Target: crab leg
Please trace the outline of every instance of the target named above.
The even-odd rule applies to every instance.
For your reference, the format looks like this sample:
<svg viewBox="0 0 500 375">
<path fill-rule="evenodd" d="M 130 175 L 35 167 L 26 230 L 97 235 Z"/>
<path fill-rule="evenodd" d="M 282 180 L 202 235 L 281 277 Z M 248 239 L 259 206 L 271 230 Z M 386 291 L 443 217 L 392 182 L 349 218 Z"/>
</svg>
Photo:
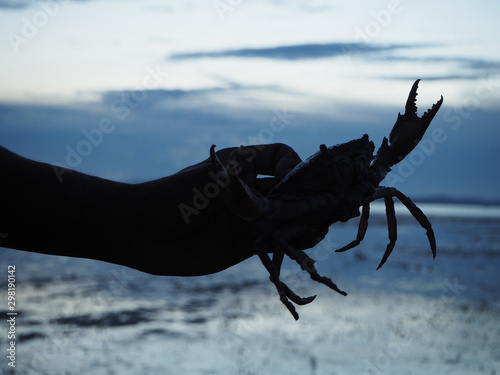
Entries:
<svg viewBox="0 0 500 375">
<path fill-rule="evenodd" d="M 257 253 L 262 262 L 270 274 L 270 279 L 276 287 L 281 301 L 287 308 L 294 318 L 295 320 L 299 320 L 299 316 L 295 309 L 295 308 L 286 295 L 286 291 L 284 290 L 283 285 L 284 285 L 279 279 L 278 273 L 267 253 L 261 250 L 260 249 Z"/>
<path fill-rule="evenodd" d="M 284 260 L 284 254 L 282 250 L 276 249 L 277 250 L 273 252 L 272 264 L 273 263 L 278 277 L 280 276 L 280 272 L 283 260 Z"/>
<path fill-rule="evenodd" d="M 392 188 L 394 191 L 394 196 L 397 197 L 410 212 L 424 229 L 426 229 L 426 234 L 428 238 L 433 256 L 434 259 L 436 256 L 436 242 L 434 232 L 431 224 L 424 213 L 419 209 L 411 199 L 396 189 Z"/>
<path fill-rule="evenodd" d="M 275 247 L 273 254 L 272 263 L 276 272 L 275 275 L 277 277 L 281 287 L 282 287 L 285 292 L 285 294 L 290 300 L 298 305 L 304 305 L 312 302 L 316 297 L 316 295 L 308 297 L 300 297 L 294 292 L 284 283 L 279 280 L 279 278 L 282 262 L 284 258 L 284 253 L 280 248 Z M 265 255 L 269 258 L 267 254 Z"/>
<path fill-rule="evenodd" d="M 280 269 L 284 254 L 280 249 L 276 249 L 273 255 L 272 261 L 269 256 L 265 251 L 261 250 L 256 251 L 263 264 L 270 274 L 270 280 L 275 286 L 278 292 L 281 301 L 287 308 L 295 319 L 298 320 L 299 316 L 290 300 L 298 305 L 304 305 L 312 302 L 316 297 L 316 295 L 304 298 L 299 296 L 295 293 L 284 283 L 279 279 Z"/>
<path fill-rule="evenodd" d="M 434 259 L 436 255 L 436 242 L 434 232 L 430 222 L 422 211 L 415 205 L 413 201 L 395 188 L 381 187 L 376 189 L 375 193 L 369 198 L 369 202 L 373 201 L 377 199 L 384 198 L 386 205 L 386 214 L 388 218 L 389 236 L 390 242 L 387 247 L 381 262 L 377 268 L 378 269 L 384 264 L 390 255 L 394 246 L 397 237 L 396 232 L 396 222 L 392 197 L 397 197 L 409 211 L 412 215 L 426 231 L 426 234 L 428 238 L 433 256 Z"/>
<path fill-rule="evenodd" d="M 384 198 L 386 209 L 386 213 L 388 228 L 388 233 L 390 242 L 387 246 L 381 261 L 377 268 L 377 270 L 383 266 L 392 252 L 394 248 L 397 238 L 397 223 L 395 213 L 393 197 L 387 196 Z"/>
<path fill-rule="evenodd" d="M 339 289 L 335 283 L 329 278 L 324 276 L 319 275 L 314 265 L 315 261 L 302 251 L 296 249 L 292 246 L 287 243 L 284 239 L 276 239 L 277 246 L 283 250 L 290 258 L 294 260 L 300 265 L 302 269 L 309 273 L 312 280 L 316 281 L 325 285 L 342 295 L 346 296 L 347 293 Z"/>
<path fill-rule="evenodd" d="M 368 202 L 362 206 L 362 212 L 360 220 L 357 234 L 356 239 L 347 245 L 341 248 L 336 250 L 336 252 L 343 252 L 353 248 L 359 245 L 363 240 L 365 236 L 368 226 L 368 222 L 370 211 L 370 207 Z"/>
</svg>

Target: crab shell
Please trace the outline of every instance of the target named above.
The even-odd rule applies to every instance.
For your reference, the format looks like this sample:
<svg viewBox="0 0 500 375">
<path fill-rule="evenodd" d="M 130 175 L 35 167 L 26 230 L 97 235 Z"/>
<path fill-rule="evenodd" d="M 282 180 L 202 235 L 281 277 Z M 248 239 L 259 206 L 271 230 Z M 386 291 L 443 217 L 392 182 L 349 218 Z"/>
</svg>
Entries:
<svg viewBox="0 0 500 375">
<path fill-rule="evenodd" d="M 284 199 L 293 200 L 325 193 L 329 193 L 336 198 L 336 205 L 339 209 L 332 213 L 331 221 L 346 221 L 359 215 L 359 208 L 362 204 L 365 197 L 373 193 L 376 187 L 370 166 L 373 160 L 374 145 L 366 134 L 361 138 L 341 144 L 329 147 L 321 145 L 320 150 L 299 164 L 291 171 L 274 187 L 269 196 L 279 196 Z"/>
<path fill-rule="evenodd" d="M 292 195 L 308 195 L 323 192 L 327 192 L 340 193 L 357 186 L 360 182 L 368 177 L 370 170 L 370 165 L 373 159 L 374 145 L 366 134 L 361 138 L 357 139 L 341 144 L 329 147 L 321 145 L 320 150 L 299 164 L 291 171 L 272 189 L 271 194 Z"/>
</svg>

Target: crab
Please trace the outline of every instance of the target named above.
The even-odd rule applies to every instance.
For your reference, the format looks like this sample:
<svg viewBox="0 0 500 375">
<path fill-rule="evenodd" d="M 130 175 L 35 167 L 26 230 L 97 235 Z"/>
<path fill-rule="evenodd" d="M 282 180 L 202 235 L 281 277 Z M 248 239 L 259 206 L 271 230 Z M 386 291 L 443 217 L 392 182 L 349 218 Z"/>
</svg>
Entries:
<svg viewBox="0 0 500 375">
<path fill-rule="evenodd" d="M 396 244 L 397 231 L 393 197 L 397 198 L 409 211 L 426 231 L 433 258 L 436 256 L 436 239 L 430 222 L 422 211 L 405 195 L 393 187 L 378 186 L 390 171 L 392 166 L 404 159 L 418 144 L 444 101 L 442 96 L 433 106 L 420 117 L 417 114 L 416 99 L 419 79 L 412 86 L 407 100 L 404 114 L 399 113 L 395 124 L 388 138 L 384 137 L 381 145 L 374 156 L 374 144 L 365 133 L 361 138 L 330 147 L 321 144 L 317 152 L 299 164 L 290 172 L 265 196 L 254 191 L 240 178 L 226 169 L 215 154 L 215 146 L 211 146 L 210 155 L 214 172 L 225 175 L 230 184 L 221 185 L 221 196 L 229 210 L 237 216 L 246 220 L 255 239 L 254 250 L 269 273 L 271 282 L 275 285 L 281 301 L 297 321 L 299 317 L 294 305 L 304 305 L 313 301 L 316 296 L 300 297 L 280 280 L 280 270 L 285 255 L 297 262 L 314 280 L 327 286 L 342 295 L 347 295 L 329 278 L 318 274 L 313 261 L 303 250 L 309 246 L 303 243 L 303 238 L 317 237 L 309 247 L 322 240 L 321 229 L 360 216 L 358 231 L 355 240 L 335 251 L 342 252 L 353 248 L 363 241 L 368 225 L 370 203 L 379 199 L 384 199 L 388 224 L 389 242 L 377 269 L 383 266 L 391 254 Z"/>
</svg>

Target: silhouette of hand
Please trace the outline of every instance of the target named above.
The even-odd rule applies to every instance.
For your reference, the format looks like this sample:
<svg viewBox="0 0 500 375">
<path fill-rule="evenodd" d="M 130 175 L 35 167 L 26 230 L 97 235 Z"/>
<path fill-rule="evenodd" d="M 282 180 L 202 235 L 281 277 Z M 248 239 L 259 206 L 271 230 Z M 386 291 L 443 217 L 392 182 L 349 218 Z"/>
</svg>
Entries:
<svg viewBox="0 0 500 375">
<path fill-rule="evenodd" d="M 262 232 L 256 232 L 254 223 L 236 216 L 221 198 L 219 175 L 214 171 L 210 158 L 186 168 L 171 176 L 142 184 L 147 198 L 140 205 L 143 212 L 140 216 L 146 217 L 151 234 L 145 237 L 152 238 L 161 233 L 164 245 L 176 251 L 161 251 L 170 254 L 170 262 L 154 262 L 158 265 L 167 263 L 174 265 L 167 270 L 168 274 L 203 274 L 217 272 L 234 265 L 256 254 L 254 244 L 256 239 L 262 235 L 267 228 L 262 228 Z M 285 144 L 271 144 L 221 149 L 216 153 L 219 160 L 257 194 L 265 195 L 291 170 L 301 161 L 293 149 Z M 297 249 L 306 249 L 312 247 L 324 238 L 329 228 L 324 228 L 292 240 Z"/>
<path fill-rule="evenodd" d="M 290 147 L 284 144 L 270 144 L 264 145 L 242 147 L 234 149 L 227 153 L 222 150 L 217 152 L 217 156 L 223 165 L 231 164 L 231 162 L 235 162 L 239 178 L 248 186 L 258 193 L 263 195 L 267 195 L 277 183 L 283 179 L 301 160 L 294 150 Z M 308 234 L 309 235 L 293 239 L 294 246 L 299 249 L 307 249 L 312 247 L 322 240 L 328 231 L 327 227 Z"/>
</svg>

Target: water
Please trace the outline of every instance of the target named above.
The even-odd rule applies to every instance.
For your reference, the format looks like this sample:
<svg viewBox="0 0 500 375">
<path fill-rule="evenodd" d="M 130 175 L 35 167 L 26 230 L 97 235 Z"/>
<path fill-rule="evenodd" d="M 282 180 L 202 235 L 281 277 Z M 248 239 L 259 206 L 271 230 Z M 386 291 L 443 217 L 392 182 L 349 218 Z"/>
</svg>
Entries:
<svg viewBox="0 0 500 375">
<path fill-rule="evenodd" d="M 264 268 L 256 257 L 219 274 L 196 278 L 158 277 L 102 262 L 41 255 L 0 249 L 0 267 L 7 275 L 7 264 L 16 265 L 16 298 L 18 315 L 16 325 L 16 373 L 23 374 L 290 374 L 500 374 L 500 271 L 500 208 L 450 205 L 421 205 L 433 224 L 438 244 L 438 256 L 433 260 L 424 230 L 400 207 L 396 207 L 398 219 L 398 243 L 388 262 L 380 270 L 375 271 L 388 241 L 383 207 L 374 205 L 366 238 L 360 246 L 345 253 L 332 252 L 355 238 L 357 221 L 334 225 L 326 239 L 307 253 L 317 260 L 316 266 L 321 273 L 328 276 L 350 295 L 344 297 L 312 281 L 291 261 L 285 262 L 281 278 L 293 289 L 303 296 L 318 295 L 313 303 L 297 308 L 301 319 L 296 323 L 280 302 Z M 7 317 L 7 291 L 5 286 L 0 295 L 2 317 Z M 2 349 L 8 349 L 6 321 L 0 335 Z M 1 356 L 0 369 L 6 374 L 11 373 L 6 356 Z"/>
</svg>

